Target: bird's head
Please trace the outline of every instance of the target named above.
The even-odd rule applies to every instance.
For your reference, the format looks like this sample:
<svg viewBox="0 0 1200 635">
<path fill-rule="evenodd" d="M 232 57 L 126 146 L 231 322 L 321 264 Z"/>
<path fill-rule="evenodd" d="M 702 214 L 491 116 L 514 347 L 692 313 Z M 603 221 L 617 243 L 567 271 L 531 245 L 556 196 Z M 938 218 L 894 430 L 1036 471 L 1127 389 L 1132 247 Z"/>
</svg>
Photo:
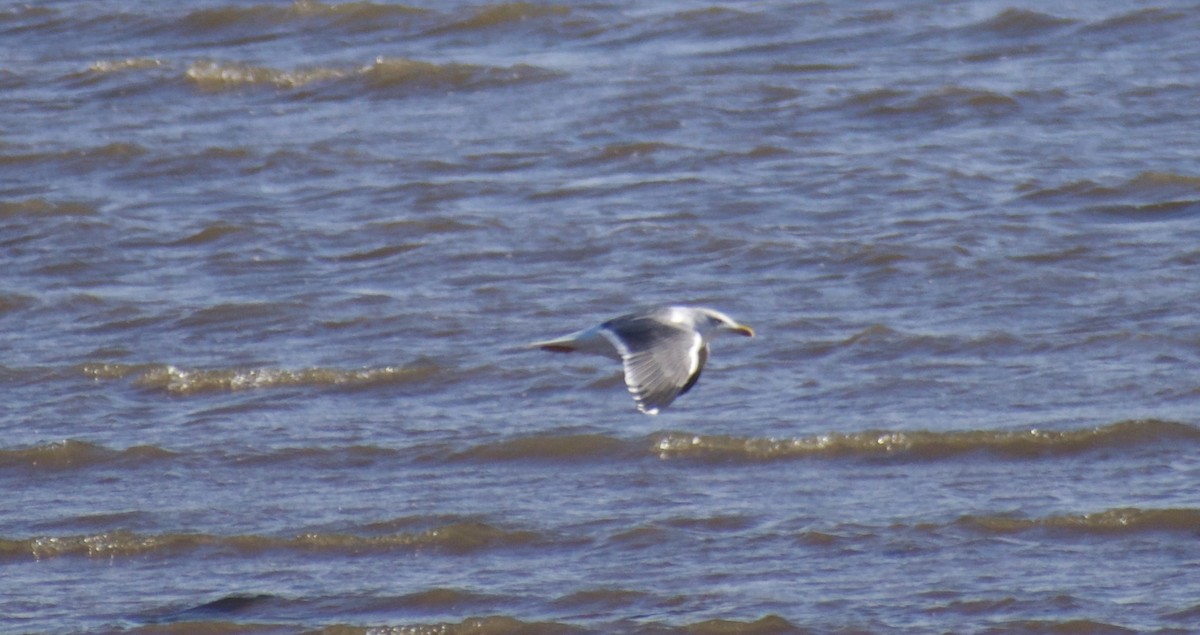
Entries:
<svg viewBox="0 0 1200 635">
<path fill-rule="evenodd" d="M 712 309 L 700 308 L 698 311 L 701 316 L 698 322 L 697 326 L 702 328 L 706 327 L 711 330 L 720 330 L 733 332 L 748 337 L 752 337 L 756 334 L 752 328 L 736 321 L 724 313 Z"/>
</svg>

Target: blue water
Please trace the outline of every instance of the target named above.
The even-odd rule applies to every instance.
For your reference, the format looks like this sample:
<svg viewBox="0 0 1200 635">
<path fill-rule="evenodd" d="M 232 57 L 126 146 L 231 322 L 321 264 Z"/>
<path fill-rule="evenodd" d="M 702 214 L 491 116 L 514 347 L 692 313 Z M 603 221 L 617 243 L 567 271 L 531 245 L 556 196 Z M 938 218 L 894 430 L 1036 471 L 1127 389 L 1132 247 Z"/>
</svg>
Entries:
<svg viewBox="0 0 1200 635">
<path fill-rule="evenodd" d="M 1057 7 L 1003 3 L 501 4 L 50 2 L 0 5 L 0 264 L 0 489 L 0 632 L 144 632 L 702 632 L 1191 632 L 1197 616 L 1198 339 L 1195 324 L 1200 203 L 1198 10 L 1190 4 L 1096 2 Z M 639 415 L 611 359 L 543 354 L 523 344 L 584 328 L 642 305 L 712 305 L 755 327 L 758 337 L 718 339 L 699 384 L 658 417 Z"/>
</svg>

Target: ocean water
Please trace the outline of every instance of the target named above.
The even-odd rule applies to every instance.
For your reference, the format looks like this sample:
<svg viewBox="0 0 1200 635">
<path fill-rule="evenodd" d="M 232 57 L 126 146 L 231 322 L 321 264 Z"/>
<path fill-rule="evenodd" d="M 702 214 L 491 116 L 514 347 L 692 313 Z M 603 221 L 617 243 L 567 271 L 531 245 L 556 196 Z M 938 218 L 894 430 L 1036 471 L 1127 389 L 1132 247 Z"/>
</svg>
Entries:
<svg viewBox="0 0 1200 635">
<path fill-rule="evenodd" d="M 0 446 L 0 633 L 539 633 L 1200 633 L 1200 276 L 1200 9 L 1190 2 L 813 2 L 693 3 L 77 2 L 0 3 Z M 611 359 L 544 354 L 523 344 L 576 330 L 642 306 L 677 303 L 715 307 L 756 328 L 758 338 L 720 338 L 698 385 L 657 417 L 638 414 Z"/>
</svg>

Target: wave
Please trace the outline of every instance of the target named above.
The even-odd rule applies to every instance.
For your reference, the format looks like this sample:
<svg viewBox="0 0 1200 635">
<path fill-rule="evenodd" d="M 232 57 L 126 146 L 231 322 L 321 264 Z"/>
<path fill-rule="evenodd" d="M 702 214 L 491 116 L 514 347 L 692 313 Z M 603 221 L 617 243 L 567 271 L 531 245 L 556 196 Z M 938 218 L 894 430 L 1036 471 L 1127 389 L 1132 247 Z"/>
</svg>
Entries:
<svg viewBox="0 0 1200 635">
<path fill-rule="evenodd" d="M 229 31 L 236 32 L 280 25 L 298 24 L 301 28 L 324 29 L 338 28 L 357 33 L 367 33 L 377 30 L 393 31 L 398 28 L 414 36 L 490 30 L 515 25 L 528 26 L 532 24 L 550 29 L 556 28 L 572 14 L 570 6 L 524 2 L 506 2 L 463 6 L 444 12 L 400 4 L 388 4 L 364 1 L 337 3 L 329 3 L 312 0 L 296 0 L 289 6 L 255 5 L 196 10 L 184 16 L 177 25 L 185 31 L 207 33 Z"/>
<path fill-rule="evenodd" d="M 433 551 L 453 555 L 570 543 L 589 544 L 590 537 L 552 536 L 544 531 L 503 528 L 468 517 L 406 518 L 366 525 L 341 532 L 317 530 L 286 536 L 250 534 L 228 535 L 183 532 L 152 534 L 119 529 L 72 535 L 42 535 L 20 538 L 0 538 L 0 560 L 45 559 L 67 557 L 106 558 L 136 557 L 150 555 L 164 557 L 190 556 L 198 552 L 223 557 L 248 558 L 279 550 L 344 557 L 354 557 L 396 551 Z M 947 531 L 1001 536 L 1041 531 L 1065 539 L 1084 537 L 1124 537 L 1157 533 L 1195 535 L 1200 524 L 1200 508 L 1116 508 L 1093 513 L 1055 515 L 1038 518 L 1015 517 L 1008 515 L 966 515 L 946 523 L 896 524 L 874 527 L 855 525 L 851 534 L 845 535 L 837 529 L 807 531 L 795 536 L 796 540 L 814 546 L 834 546 L 850 541 L 885 539 L 899 532 L 917 531 L 923 534 L 938 534 Z M 740 517 L 700 519 L 676 519 L 668 522 L 673 526 L 706 531 L 747 531 L 748 520 Z M 568 606 L 621 603 L 637 600 L 626 592 L 600 592 L 564 597 L 558 603 Z M 648 527 L 620 528 L 608 541 L 620 543 L 652 536 L 652 542 L 666 541 L 665 534 Z M 409 597 L 410 605 L 436 606 L 447 602 L 445 594 Z"/>
<path fill-rule="evenodd" d="M 611 460 L 644 455 L 644 442 L 628 441 L 604 435 L 573 435 L 563 436 L 538 435 L 483 444 L 450 455 L 451 460 L 498 461 L 552 461 Z"/>
<path fill-rule="evenodd" d="M 351 71 L 323 68 L 289 71 L 247 64 L 205 60 L 192 63 L 184 73 L 185 78 L 200 89 L 207 92 L 216 92 L 248 86 L 268 86 L 285 89 L 301 87 L 314 82 L 340 79 L 349 75 Z"/>
<path fill-rule="evenodd" d="M 604 435 L 535 435 L 486 443 L 440 456 L 452 461 L 614 461 L 635 460 L 649 456 L 660 458 L 709 462 L 751 463 L 812 459 L 891 459 L 931 461 L 949 459 L 971 454 L 993 455 L 1000 458 L 1031 459 L 1126 449 L 1172 442 L 1177 447 L 1200 446 L 1200 428 L 1188 424 L 1157 420 L 1133 420 L 1092 428 L 1056 431 L 1036 429 L 1006 430 L 972 430 L 945 432 L 872 430 L 854 433 L 831 433 L 806 437 L 774 438 L 695 434 L 678 431 L 665 431 L 637 439 L 625 439 Z"/>
<path fill-rule="evenodd" d="M 483 66 L 457 63 L 437 64 L 412 60 L 379 58 L 372 64 L 359 71 L 368 87 L 383 90 L 416 86 L 453 89 L 467 89 L 519 84 L 546 80 L 558 77 L 559 73 L 531 65 L 521 64 L 508 67 Z"/>
<path fill-rule="evenodd" d="M 839 110 L 845 109 L 869 118 L 924 117 L 935 123 L 947 125 L 970 120 L 999 118 L 1016 112 L 1022 107 L 1017 96 L 976 88 L 954 85 L 947 85 L 931 91 L 919 92 L 885 89 L 875 89 L 854 94 L 835 106 Z"/>
<path fill-rule="evenodd" d="M 29 308 L 37 304 L 37 298 L 24 294 L 0 291 L 0 314 L 12 311 L 16 311 Z M 0 378 L 4 378 L 12 371 L 4 366 L 0 366 Z"/>
<path fill-rule="evenodd" d="M 828 549 L 836 551 L 854 551 L 900 540 L 913 540 L 944 548 L 948 544 L 971 543 L 981 536 L 1002 539 L 1035 533 L 1029 539 L 1049 543 L 1060 541 L 1097 540 L 1123 541 L 1140 536 L 1174 536 L 1185 540 L 1200 535 L 1200 508 L 1143 508 L 1129 507 L 1108 509 L 1089 513 L 1067 513 L 1036 517 L 1028 517 L 1007 513 L 966 515 L 944 521 L 867 525 L 859 523 L 835 524 L 818 529 L 810 529 L 792 535 L 794 542 L 816 549 Z M 664 532 L 655 531 L 648 543 L 655 544 L 670 539 Z"/>
<path fill-rule="evenodd" d="M 469 15 L 461 17 L 453 14 L 449 16 L 450 22 L 431 31 L 433 33 L 486 30 L 510 25 L 526 23 L 546 18 L 561 18 L 571 14 L 571 9 L 566 5 L 538 4 L 526 2 L 513 2 L 484 5 L 477 8 Z"/>
<path fill-rule="evenodd" d="M 1136 222 L 1164 221 L 1182 219 L 1190 219 L 1200 215 L 1200 199 L 1194 200 L 1170 201 L 1157 203 L 1101 206 L 1093 208 L 1091 212 L 1098 215 L 1109 217 L 1114 220 Z"/>
<path fill-rule="evenodd" d="M 340 625 L 303 631 L 315 635 L 378 635 L 382 633 L 402 633 L 406 635 L 578 635 L 594 633 L 637 633 L 665 635 L 797 635 L 810 632 L 774 614 L 755 620 L 736 620 L 716 619 L 679 625 L 645 620 L 621 621 L 596 627 L 557 621 L 527 621 L 508 615 L 500 614 L 466 618 L 459 622 L 409 623 L 397 626 L 362 626 Z M 270 613 L 272 607 L 281 604 L 292 606 L 297 602 L 268 595 L 231 596 L 158 620 L 146 630 L 134 629 L 129 633 L 161 632 L 163 623 L 186 624 L 190 632 L 219 633 L 295 632 L 295 622 L 275 622 L 260 619 L 249 625 L 243 621 L 221 620 L 219 616 L 236 613 L 239 620 L 244 619 L 246 611 Z M 346 601 L 339 598 L 338 605 L 344 605 Z"/>
<path fill-rule="evenodd" d="M 1088 24 L 1083 28 L 1083 32 L 1098 33 L 1114 33 L 1123 35 L 1145 31 L 1158 35 L 1162 24 L 1178 21 L 1187 18 L 1187 13 L 1155 7 L 1140 9 L 1106 18 L 1094 23 Z"/>
<path fill-rule="evenodd" d="M 325 614 L 330 602 L 334 602 L 344 614 L 403 614 L 445 612 L 456 615 L 478 610 L 510 609 L 522 600 L 513 596 L 487 594 L 446 587 L 434 587 L 400 596 L 376 596 L 357 594 L 347 596 L 287 597 L 263 593 L 247 593 L 228 595 L 180 610 L 172 606 L 156 612 L 150 620 L 156 623 L 191 621 L 206 619 L 213 620 L 228 616 L 244 617 L 250 613 L 258 616 L 287 615 L 292 618 L 319 617 Z"/>
<path fill-rule="evenodd" d="M 248 231 L 248 228 L 223 222 L 217 222 L 206 226 L 206 227 L 185 237 L 169 243 L 172 246 L 194 246 L 208 244 L 219 240 L 229 235 L 242 234 Z"/>
<path fill-rule="evenodd" d="M 88 72 L 104 75 L 102 74 L 118 73 L 131 70 L 140 70 L 163 67 L 166 63 L 161 60 L 156 58 L 132 58 L 127 58 L 112 60 L 102 60 L 94 62 L 88 66 Z"/>
<path fill-rule="evenodd" d="M 1080 180 L 1057 186 L 1042 188 L 1023 186 L 1022 189 L 1030 190 L 1023 195 L 1024 198 L 1038 200 L 1053 199 L 1059 197 L 1075 198 L 1108 199 L 1117 198 L 1128 195 L 1170 193 L 1184 192 L 1194 194 L 1200 191 L 1200 176 L 1161 172 L 1150 171 L 1140 173 L 1122 183 L 1114 185 L 1104 185 L 1088 179 Z"/>
<path fill-rule="evenodd" d="M 588 34 L 598 27 L 586 14 L 579 14 L 568 5 L 522 2 L 470 4 L 441 10 L 403 4 L 370 1 L 324 2 L 313 0 L 295 0 L 290 3 L 234 3 L 199 9 L 184 7 L 147 11 L 73 11 L 51 8 L 0 9 L 0 31 L 35 37 L 102 34 L 107 37 L 120 34 L 141 38 L 159 36 L 190 41 L 208 48 L 239 45 L 271 39 L 280 33 L 297 31 L 327 37 L 333 34 L 370 37 L 384 31 L 391 37 L 409 38 L 478 35 L 507 29 L 518 35 L 540 32 L 555 36 Z"/>
<path fill-rule="evenodd" d="M 76 440 L 67 440 L 32 447 L 0 450 L 0 469 L 20 468 L 53 471 L 83 469 L 99 466 L 136 466 L 154 463 L 174 457 L 178 454 L 157 446 L 147 445 L 134 446 L 124 449 L 115 449 Z"/>
<path fill-rule="evenodd" d="M 430 14 L 428 10 L 399 4 L 384 4 L 364 1 L 337 3 L 326 3 L 313 0 L 295 0 L 290 6 L 266 5 L 230 6 L 192 11 L 181 19 L 180 25 L 183 29 L 195 32 L 208 32 L 231 29 L 242 29 L 300 21 L 313 23 L 313 26 L 336 26 L 362 28 L 383 28 L 394 27 L 396 19 L 417 18 Z"/>
<path fill-rule="evenodd" d="M 92 379 L 105 380 L 132 378 L 133 385 L 139 388 L 182 396 L 220 392 L 230 392 L 287 387 L 310 387 L 338 389 L 366 389 L 381 386 L 406 385 L 427 381 L 441 372 L 441 367 L 431 363 L 422 363 L 401 367 L 392 366 L 351 370 L 315 367 L 295 370 L 272 368 L 230 369 L 181 369 L 171 365 L 155 364 L 86 363 L 78 367 L 79 372 Z"/>
<path fill-rule="evenodd" d="M 60 202 L 37 198 L 7 201 L 0 201 L 0 219 L 20 217 L 59 217 L 92 216 L 97 213 L 96 207 L 88 204 L 79 202 Z"/>
<path fill-rule="evenodd" d="M 392 245 L 371 249 L 356 251 L 335 256 L 331 259 L 337 262 L 345 262 L 349 263 L 358 262 L 367 262 L 377 260 L 385 260 L 423 247 L 425 243 L 415 242 L 409 243 Z"/>
<path fill-rule="evenodd" d="M 1177 450 L 1200 447 L 1200 429 L 1186 424 L 1152 420 L 1122 422 L 1096 428 L 1060 431 L 1043 430 L 930 432 L 867 431 L 855 433 L 835 433 L 790 439 L 691 434 L 672 430 L 630 439 L 598 434 L 556 435 L 532 435 L 457 448 L 446 442 L 400 448 L 366 445 L 327 447 L 290 447 L 255 453 L 213 451 L 196 455 L 147 444 L 120 449 L 74 440 L 0 450 L 0 469 L 64 471 L 106 467 L 135 469 L 182 457 L 202 462 L 231 463 L 243 467 L 288 464 L 308 465 L 324 469 L 362 466 L 379 461 L 405 460 L 426 463 L 490 462 L 577 463 L 581 462 L 616 463 L 633 462 L 651 458 L 712 463 L 752 464 L 794 460 L 894 460 L 927 461 L 950 460 L 966 455 L 990 455 L 1003 459 L 1029 460 L 1110 451 L 1128 451 L 1131 447 L 1169 444 Z M 229 389 L 230 377 L 199 379 L 201 386 L 160 389 L 189 391 Z M 204 382 L 215 382 L 217 387 L 203 387 Z"/>
<path fill-rule="evenodd" d="M 347 596 L 288 597 L 264 593 L 244 593 L 228 595 L 186 608 L 167 607 L 149 616 L 148 621 L 154 624 L 185 622 L 194 626 L 203 621 L 214 632 L 227 632 L 215 626 L 222 620 L 251 620 L 256 624 L 268 624 L 284 615 L 293 620 L 327 617 L 329 605 L 337 606 L 342 613 L 364 615 L 411 615 L 425 612 L 446 615 L 471 615 L 478 611 L 485 617 L 468 617 L 459 622 L 415 623 L 379 628 L 338 626 L 331 629 L 310 631 L 314 633 L 381 633 L 440 634 L 469 633 L 475 635 L 511 633 L 563 635 L 571 633 L 625 632 L 729 635 L 733 634 L 804 633 L 781 617 L 770 615 L 751 621 L 716 619 L 681 625 L 624 619 L 616 623 L 604 625 L 555 622 L 527 622 L 510 615 L 489 613 L 498 610 L 515 612 L 516 607 L 529 603 L 530 597 L 485 594 L 454 588 L 434 587 L 401 596 L 377 596 L 358 594 Z M 600 617 L 614 610 L 624 613 L 641 609 L 649 613 L 660 613 L 678 604 L 680 598 L 657 596 L 651 593 L 615 588 L 600 588 L 575 592 L 551 602 L 554 609 L 580 612 L 590 618 Z"/>
<path fill-rule="evenodd" d="M 1164 532 L 1196 535 L 1200 530 L 1200 509 L 1177 508 L 1163 509 L 1119 508 L 1090 514 L 1052 516 L 1044 518 L 1018 518 L 1003 516 L 965 516 L 957 521 L 956 525 L 985 533 L 998 534 L 1008 534 L 1044 530 L 1072 535 L 1121 535 Z"/>
<path fill-rule="evenodd" d="M 654 445 L 659 457 L 748 463 L 809 458 L 863 458 L 894 457 L 918 460 L 938 460 L 979 453 L 1009 458 L 1031 458 L 1077 454 L 1105 450 L 1123 450 L 1133 446 L 1172 442 L 1200 446 L 1200 428 L 1185 424 L 1158 420 L 1138 420 L 1121 422 L 1095 428 L 1059 431 L 1033 429 L 1014 431 L 971 430 L 948 432 L 914 431 L 867 431 L 847 434 L 837 433 L 788 439 L 702 435 L 668 432 L 657 435 Z"/>
<path fill-rule="evenodd" d="M 526 64 L 503 67 L 458 63 L 435 63 L 409 59 L 380 57 L 370 64 L 357 68 L 316 67 L 307 69 L 287 70 L 241 63 L 204 60 L 192 63 L 183 74 L 186 80 L 202 91 L 211 93 L 257 87 L 291 90 L 314 87 L 335 91 L 339 89 L 385 96 L 395 96 L 430 90 L 471 90 L 539 82 L 559 77 L 561 73 Z"/>
<path fill-rule="evenodd" d="M 115 142 L 98 146 L 80 147 L 57 151 L 14 151 L 10 148 L 0 148 L 0 167 L 26 169 L 44 166 L 55 166 L 72 173 L 85 173 L 95 170 L 106 170 L 132 163 L 149 152 L 148 148 L 132 143 Z M 0 218 L 21 217 L 86 216 L 95 216 L 98 212 L 93 206 L 79 202 L 62 202 L 36 198 L 0 202 Z"/>
<path fill-rule="evenodd" d="M 663 142 L 651 141 L 618 143 L 602 146 L 592 155 L 578 161 L 576 165 L 585 165 L 648 159 L 657 154 L 666 153 L 683 150 L 682 147 Z"/>
<path fill-rule="evenodd" d="M 1190 201 L 1200 193 L 1200 176 L 1170 172 L 1144 171 L 1122 182 L 1107 184 L 1085 179 L 1057 185 L 1045 186 L 1035 182 L 1021 185 L 1018 189 L 1023 199 L 1042 202 L 1068 202 L 1085 199 L 1097 202 L 1160 203 L 1170 203 L 1180 199 Z"/>
<path fill-rule="evenodd" d="M 205 533 L 178 533 L 146 534 L 123 530 L 69 536 L 40 536 L 12 539 L 0 538 L 0 560 L 32 559 L 39 560 L 63 557 L 113 558 L 150 555 L 167 556 L 205 552 L 238 557 L 252 556 L 275 550 L 324 553 L 346 556 L 370 555 L 382 552 L 434 550 L 452 554 L 463 554 L 493 549 L 505 549 L 546 544 L 551 541 L 533 531 L 503 529 L 482 522 L 459 521 L 416 532 L 404 532 L 369 535 L 315 531 L 284 537 L 252 534 L 240 535 L 221 535 Z"/>
<path fill-rule="evenodd" d="M 1057 185 L 1045 186 L 1037 182 L 1024 184 L 1018 188 L 1022 199 L 1042 203 L 1053 203 L 1078 207 L 1081 199 L 1092 203 L 1082 205 L 1086 212 L 1104 220 L 1137 222 L 1169 220 L 1194 217 L 1200 213 L 1200 176 L 1168 172 L 1146 171 L 1120 182 L 1108 184 L 1085 179 Z"/>
<path fill-rule="evenodd" d="M 1064 27 L 1075 24 L 1074 20 L 1026 9 L 1007 8 L 994 16 L 967 28 L 968 32 L 980 32 L 1001 37 L 1012 38 L 1043 34 Z"/>
</svg>

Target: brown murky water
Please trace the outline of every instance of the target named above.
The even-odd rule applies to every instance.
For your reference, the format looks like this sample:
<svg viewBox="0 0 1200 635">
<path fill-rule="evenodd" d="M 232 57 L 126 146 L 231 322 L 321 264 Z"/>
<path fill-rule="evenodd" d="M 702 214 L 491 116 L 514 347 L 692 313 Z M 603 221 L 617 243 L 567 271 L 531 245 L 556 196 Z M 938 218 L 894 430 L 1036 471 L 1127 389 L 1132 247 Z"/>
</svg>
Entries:
<svg viewBox="0 0 1200 635">
<path fill-rule="evenodd" d="M 1200 336 L 1195 319 L 1200 258 L 1200 10 L 1191 4 L 1096 1 L 1052 7 L 988 2 L 747 3 L 575 3 L 57 2 L 0 4 L 0 353 L 0 492 L 0 632 L 422 633 L 1184 633 L 1200 629 Z M 716 306 L 758 329 L 755 340 L 720 341 L 698 386 L 657 418 L 639 415 L 609 360 L 542 355 L 520 344 L 575 330 L 638 306 L 674 301 Z"/>
</svg>

